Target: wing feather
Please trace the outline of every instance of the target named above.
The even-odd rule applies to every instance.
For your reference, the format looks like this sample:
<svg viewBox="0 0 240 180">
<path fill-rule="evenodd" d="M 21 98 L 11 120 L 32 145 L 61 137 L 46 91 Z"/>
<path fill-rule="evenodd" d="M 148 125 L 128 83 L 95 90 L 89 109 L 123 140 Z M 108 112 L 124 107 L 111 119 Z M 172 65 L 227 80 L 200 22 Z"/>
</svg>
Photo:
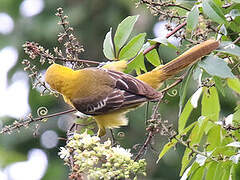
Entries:
<svg viewBox="0 0 240 180">
<path fill-rule="evenodd" d="M 98 96 L 73 99 L 72 103 L 76 109 L 83 113 L 90 115 L 98 115 L 117 110 L 121 108 L 133 107 L 138 105 L 144 102 L 158 99 L 162 97 L 162 95 L 154 89 L 148 85 L 132 76 L 119 72 L 98 68 L 101 73 L 103 72 L 107 73 L 110 78 L 114 79 L 115 85 L 110 92 L 104 92 L 104 89 L 101 93 L 100 91 Z"/>
</svg>

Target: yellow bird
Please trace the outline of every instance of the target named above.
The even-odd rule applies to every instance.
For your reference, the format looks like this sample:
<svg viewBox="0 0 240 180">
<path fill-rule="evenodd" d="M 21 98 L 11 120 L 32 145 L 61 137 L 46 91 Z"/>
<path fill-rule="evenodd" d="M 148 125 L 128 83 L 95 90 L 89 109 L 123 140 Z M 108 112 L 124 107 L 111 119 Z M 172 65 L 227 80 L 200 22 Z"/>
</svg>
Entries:
<svg viewBox="0 0 240 180">
<path fill-rule="evenodd" d="M 111 70 L 114 66 L 116 70 L 117 61 L 115 66 L 107 65 L 103 68 L 96 67 L 94 68 L 87 68 L 79 70 L 73 70 L 70 68 L 57 64 L 53 64 L 46 70 L 45 79 L 51 88 L 62 94 L 65 102 L 76 108 L 79 111 L 88 115 L 92 115 L 95 119 L 99 128 L 98 135 L 103 136 L 106 132 L 106 128 L 115 128 L 121 126 L 127 125 L 128 121 L 125 115 L 128 111 L 137 107 L 148 101 L 154 101 L 159 100 L 162 96 L 157 90 L 161 85 L 163 81 L 173 76 L 195 62 L 203 56 L 208 54 L 219 47 L 219 42 L 214 40 L 209 40 L 195 46 L 178 57 L 165 65 L 157 67 L 153 70 L 136 77 L 120 72 Z M 123 62 L 119 62 L 122 70 L 125 66 Z"/>
</svg>

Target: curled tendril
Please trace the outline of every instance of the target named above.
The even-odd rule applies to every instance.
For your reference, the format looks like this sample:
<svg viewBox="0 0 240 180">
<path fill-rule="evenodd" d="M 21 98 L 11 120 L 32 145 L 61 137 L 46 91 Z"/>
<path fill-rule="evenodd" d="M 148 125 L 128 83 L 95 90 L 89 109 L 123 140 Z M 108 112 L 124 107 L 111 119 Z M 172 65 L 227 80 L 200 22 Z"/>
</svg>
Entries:
<svg viewBox="0 0 240 180">
<path fill-rule="evenodd" d="M 171 97 L 175 97 L 178 93 L 179 92 L 175 89 L 173 89 L 170 94 L 168 91 L 167 94 Z"/>
<path fill-rule="evenodd" d="M 39 116 L 43 116 L 47 115 L 48 111 L 49 110 L 45 107 L 39 107 L 37 111 L 37 115 Z"/>
<path fill-rule="evenodd" d="M 121 138 L 125 137 L 125 133 L 123 132 L 118 132 L 117 136 Z"/>
</svg>

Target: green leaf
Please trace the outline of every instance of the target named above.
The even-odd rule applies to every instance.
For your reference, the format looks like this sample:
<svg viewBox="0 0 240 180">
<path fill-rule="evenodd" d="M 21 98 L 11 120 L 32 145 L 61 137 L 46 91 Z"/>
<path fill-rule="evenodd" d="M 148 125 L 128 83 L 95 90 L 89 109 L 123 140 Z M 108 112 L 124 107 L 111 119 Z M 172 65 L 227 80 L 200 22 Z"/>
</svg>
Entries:
<svg viewBox="0 0 240 180">
<path fill-rule="evenodd" d="M 174 147 L 177 142 L 177 141 L 176 139 L 172 139 L 169 143 L 166 144 L 159 155 L 159 157 L 157 161 L 157 164 L 161 158 L 173 147 Z M 177 137 L 180 138 L 182 134 L 185 134 L 195 126 L 196 122 L 193 123 L 184 129 L 181 134 L 178 134 Z"/>
<path fill-rule="evenodd" d="M 219 117 L 220 107 L 219 99 L 217 91 L 215 87 L 208 88 L 204 87 L 203 91 L 202 106 L 202 116 L 208 117 L 209 118 L 214 121 L 218 121 Z"/>
<path fill-rule="evenodd" d="M 171 141 L 164 145 L 164 146 L 160 154 L 159 155 L 157 162 L 158 163 L 161 159 L 170 149 L 176 145 L 177 141 L 176 139 L 172 139 Z"/>
<path fill-rule="evenodd" d="M 227 41 L 223 41 L 222 43 L 221 41 L 219 48 L 215 51 L 217 51 L 221 52 L 226 53 L 237 56 L 240 56 L 240 47 L 234 44 L 232 43 L 234 42 Z"/>
<path fill-rule="evenodd" d="M 181 176 L 182 176 L 185 170 L 192 159 L 192 155 L 191 157 L 190 154 L 192 151 L 188 148 L 187 147 L 182 158 L 181 165 L 180 177 Z"/>
<path fill-rule="evenodd" d="M 150 39 L 147 41 L 152 45 L 157 43 L 162 44 L 166 46 L 170 47 L 174 49 L 177 49 L 177 47 L 171 43 L 169 41 L 166 37 L 156 37 L 158 38 Z"/>
<path fill-rule="evenodd" d="M 146 54 L 145 55 L 145 56 L 150 63 L 155 66 L 159 66 L 161 63 L 160 64 L 160 59 L 158 53 L 156 49 L 154 49 L 152 50 Z"/>
<path fill-rule="evenodd" d="M 202 87 L 198 89 L 192 96 L 190 101 L 193 107 L 193 108 L 197 108 L 198 102 L 199 99 L 202 93 Z"/>
<path fill-rule="evenodd" d="M 228 86 L 232 89 L 239 94 L 240 94 L 240 80 L 236 78 L 228 78 L 227 81 Z"/>
<path fill-rule="evenodd" d="M 192 175 L 195 171 L 195 169 L 196 171 L 199 167 L 198 163 L 193 163 L 192 165 L 187 168 L 180 180 L 187 180 L 189 176 L 191 179 L 191 173 Z"/>
<path fill-rule="evenodd" d="M 202 68 L 209 74 L 213 76 L 217 76 L 223 78 L 233 78 L 235 77 L 231 71 L 227 64 L 224 60 L 219 58 L 215 56 L 208 56 L 207 58 L 203 60 L 198 63 L 198 66 Z"/>
<path fill-rule="evenodd" d="M 237 124 L 240 124 L 240 105 L 238 105 L 235 109 L 235 111 L 233 115 L 233 122 Z"/>
<path fill-rule="evenodd" d="M 233 2 L 240 3 L 240 0 L 232 0 Z"/>
<path fill-rule="evenodd" d="M 205 0 L 202 2 L 202 6 L 204 14 L 206 14 L 209 18 L 215 22 L 220 23 L 218 24 L 222 24 L 226 23 L 226 21 L 223 13 L 220 7 L 215 4 L 216 3 L 212 0 Z"/>
<path fill-rule="evenodd" d="M 215 149 L 217 147 L 221 145 L 222 136 L 221 135 L 221 126 L 219 125 L 214 124 L 214 126 L 208 131 L 207 138 L 207 142 L 209 145 L 207 147 L 207 151 L 211 151 Z"/>
<path fill-rule="evenodd" d="M 197 180 L 204 179 L 204 174 L 205 168 L 206 167 L 202 166 L 198 168 L 192 173 L 194 174 L 192 174 L 190 179 L 193 180 Z"/>
<path fill-rule="evenodd" d="M 236 32 L 234 33 L 240 32 L 239 25 L 240 27 L 240 17 L 239 16 L 235 18 L 233 18 L 235 19 L 230 22 L 228 28 L 229 26 L 231 30 L 234 31 Z"/>
<path fill-rule="evenodd" d="M 224 162 L 218 163 L 218 166 L 217 166 L 214 179 L 224 180 L 228 180 L 230 175 L 231 166 L 231 162 L 229 161 Z"/>
<path fill-rule="evenodd" d="M 138 54 L 128 65 L 126 71 L 125 69 L 125 73 L 129 73 L 135 69 L 138 76 L 139 75 L 141 74 L 141 70 L 145 72 L 147 72 L 144 62 L 144 57 L 142 52 Z"/>
<path fill-rule="evenodd" d="M 203 117 L 199 117 L 199 118 L 196 124 L 191 132 L 190 137 L 189 135 L 190 145 L 191 146 L 195 144 L 199 144 L 199 143 L 201 140 L 204 133 L 204 130 L 208 122 L 208 119 Z M 188 165 L 191 161 L 193 157 L 191 156 L 190 155 L 192 151 L 188 148 L 186 148 L 186 149 L 183 156 L 182 161 L 182 165 L 180 173 L 180 175 L 181 177 L 183 173 Z"/>
<path fill-rule="evenodd" d="M 218 165 L 217 162 L 213 162 L 215 161 L 211 162 L 210 162 L 207 167 L 207 170 L 205 180 L 210 180 L 214 179 L 215 174 L 217 166 Z"/>
<path fill-rule="evenodd" d="M 126 59 L 129 60 L 136 56 L 137 54 L 141 49 L 144 43 L 145 38 L 146 34 L 147 33 L 141 33 L 131 39 L 126 46 L 124 46 L 121 50 L 119 55 L 119 59 L 122 60 Z"/>
<path fill-rule="evenodd" d="M 226 36 L 227 34 L 227 30 L 224 24 L 222 25 L 221 26 L 219 30 L 219 34 L 220 33 Z"/>
<path fill-rule="evenodd" d="M 166 46 L 168 46 L 169 42 L 167 38 L 165 37 L 156 37 L 158 38 L 150 39 L 148 40 L 150 44 L 154 44 L 158 43 L 163 44 Z"/>
<path fill-rule="evenodd" d="M 190 145 L 199 144 L 203 135 L 205 131 L 206 125 L 207 127 L 208 121 L 209 119 L 203 116 L 200 116 L 198 119 L 197 124 L 192 131 L 189 137 L 190 141 L 191 141 Z"/>
<path fill-rule="evenodd" d="M 193 106 L 191 104 L 190 99 L 189 99 L 184 108 L 182 113 L 181 113 L 180 117 L 178 121 L 178 132 L 181 133 L 184 128 L 189 117 L 193 109 Z"/>
<path fill-rule="evenodd" d="M 179 114 L 181 114 L 183 105 L 185 101 L 186 96 L 189 83 L 193 73 L 194 67 L 193 65 L 188 71 L 187 73 L 187 77 L 183 79 L 183 83 L 182 81 L 179 94 L 180 95 L 179 108 Z"/>
<path fill-rule="evenodd" d="M 224 171 L 223 167 L 222 169 L 222 164 L 220 161 L 217 165 L 216 169 L 214 170 L 216 170 L 215 173 L 214 177 L 212 178 L 220 180 L 222 178 Z"/>
<path fill-rule="evenodd" d="M 135 15 L 137 16 L 129 16 L 126 18 L 118 25 L 114 38 L 115 51 L 118 56 L 119 52 L 119 51 L 126 42 L 131 33 L 136 22 L 139 16 L 140 15 Z"/>
<path fill-rule="evenodd" d="M 188 126 L 183 130 L 182 131 L 181 133 L 176 136 L 179 138 L 181 137 L 181 135 L 185 134 L 193 128 L 197 123 L 196 121 L 194 122 Z"/>
<path fill-rule="evenodd" d="M 184 108 L 184 109 L 179 118 L 178 129 L 179 133 L 182 133 L 182 131 L 185 126 L 188 119 L 191 114 L 192 110 L 197 107 L 198 101 L 199 98 L 202 93 L 202 88 L 199 88 L 189 99 Z"/>
<path fill-rule="evenodd" d="M 220 91 L 223 96 L 225 96 L 225 93 L 223 85 L 222 79 L 216 76 L 213 77 L 217 90 Z"/>
<path fill-rule="evenodd" d="M 231 173 L 230 175 L 231 167 L 232 166 L 227 165 L 229 166 L 225 166 L 224 169 L 223 167 L 224 173 L 221 179 L 222 180 L 229 180 L 230 178 Z"/>
<path fill-rule="evenodd" d="M 189 13 L 187 17 L 187 29 L 189 30 L 193 30 L 197 27 L 199 15 L 199 11 L 197 6 L 194 6 L 190 12 Z"/>
<path fill-rule="evenodd" d="M 110 28 L 110 31 L 106 34 L 103 44 L 103 50 L 105 57 L 111 60 L 115 59 L 114 51 L 113 47 L 112 38 L 112 28 Z"/>
</svg>

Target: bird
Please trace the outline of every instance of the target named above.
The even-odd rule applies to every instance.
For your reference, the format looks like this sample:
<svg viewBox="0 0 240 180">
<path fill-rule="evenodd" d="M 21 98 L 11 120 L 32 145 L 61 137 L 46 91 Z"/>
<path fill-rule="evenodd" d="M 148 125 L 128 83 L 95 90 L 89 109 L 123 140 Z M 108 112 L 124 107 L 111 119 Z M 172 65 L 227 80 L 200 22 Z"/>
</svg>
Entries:
<svg viewBox="0 0 240 180">
<path fill-rule="evenodd" d="M 167 79 L 175 75 L 197 61 L 203 56 L 208 54 L 219 47 L 220 42 L 215 40 L 207 40 L 193 47 L 175 59 L 164 65 L 161 65 L 150 71 L 135 77 L 125 73 L 118 71 L 116 67 L 108 65 L 104 67 L 90 67 L 78 70 L 74 70 L 68 67 L 54 63 L 49 66 L 45 74 L 45 81 L 49 84 L 51 88 L 62 94 L 64 101 L 71 106 L 80 112 L 84 114 L 93 116 L 98 126 L 98 136 L 104 136 L 106 133 L 106 128 L 117 128 L 128 124 L 128 120 L 126 117 L 126 113 L 150 101 L 157 101 L 161 99 L 163 95 L 158 90 L 163 82 Z M 120 62 L 121 69 L 124 69 L 124 63 Z M 116 66 L 118 63 L 114 62 Z"/>
</svg>

